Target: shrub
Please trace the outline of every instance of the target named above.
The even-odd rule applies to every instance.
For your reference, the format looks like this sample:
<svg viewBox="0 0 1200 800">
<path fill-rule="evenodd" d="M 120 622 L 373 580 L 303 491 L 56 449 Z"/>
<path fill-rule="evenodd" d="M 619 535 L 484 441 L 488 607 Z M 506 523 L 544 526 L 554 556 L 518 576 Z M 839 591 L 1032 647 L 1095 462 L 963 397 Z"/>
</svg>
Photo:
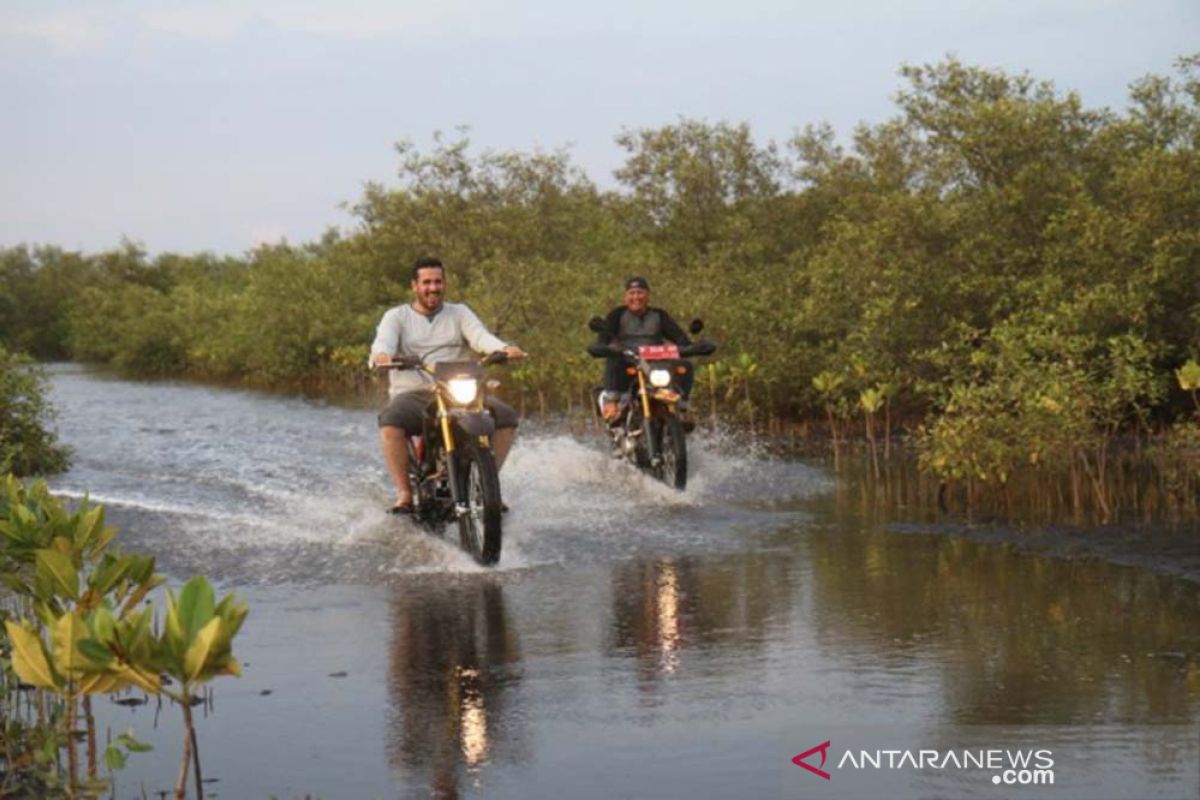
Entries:
<svg viewBox="0 0 1200 800">
<path fill-rule="evenodd" d="M 68 450 L 56 442 L 56 435 L 46 427 L 53 416 L 53 410 L 45 398 L 45 374 L 22 355 L 10 353 L 0 345 L 0 472 L 11 472 L 19 476 L 61 472 L 68 466 Z"/>
</svg>

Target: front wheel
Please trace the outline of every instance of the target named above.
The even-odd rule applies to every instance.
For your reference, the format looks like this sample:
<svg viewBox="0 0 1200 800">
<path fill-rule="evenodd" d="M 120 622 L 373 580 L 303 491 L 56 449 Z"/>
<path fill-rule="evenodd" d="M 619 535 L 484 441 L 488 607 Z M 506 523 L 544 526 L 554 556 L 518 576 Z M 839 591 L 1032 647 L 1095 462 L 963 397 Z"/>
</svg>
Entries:
<svg viewBox="0 0 1200 800">
<path fill-rule="evenodd" d="M 501 497 L 498 475 L 492 452 L 476 442 L 469 442 L 459 455 L 463 490 L 459 497 L 465 506 L 465 511 L 458 517 L 461 546 L 482 565 L 492 565 L 498 562 L 501 550 Z"/>
<path fill-rule="evenodd" d="M 661 429 L 660 455 L 662 468 L 661 479 L 667 484 L 681 491 L 686 489 L 688 466 L 685 434 L 681 420 L 674 414 L 668 414 L 660 421 Z"/>
</svg>

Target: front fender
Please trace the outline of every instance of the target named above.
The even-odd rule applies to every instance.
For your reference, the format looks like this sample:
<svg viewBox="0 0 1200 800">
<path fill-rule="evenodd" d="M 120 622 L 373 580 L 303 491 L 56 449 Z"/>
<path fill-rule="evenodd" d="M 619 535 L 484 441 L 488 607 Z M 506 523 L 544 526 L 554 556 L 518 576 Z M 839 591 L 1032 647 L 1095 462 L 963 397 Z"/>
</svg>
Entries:
<svg viewBox="0 0 1200 800">
<path fill-rule="evenodd" d="M 452 409 L 449 413 L 453 423 L 464 431 L 470 437 L 492 436 L 496 429 L 495 421 L 490 414 L 485 411 L 468 411 L 460 409 Z"/>
</svg>

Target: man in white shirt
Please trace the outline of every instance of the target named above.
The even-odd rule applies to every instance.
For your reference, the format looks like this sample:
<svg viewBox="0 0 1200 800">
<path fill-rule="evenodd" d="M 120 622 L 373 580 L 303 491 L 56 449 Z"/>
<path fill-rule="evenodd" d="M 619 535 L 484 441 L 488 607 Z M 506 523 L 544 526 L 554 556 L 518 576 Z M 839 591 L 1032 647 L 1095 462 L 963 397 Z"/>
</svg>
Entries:
<svg viewBox="0 0 1200 800">
<path fill-rule="evenodd" d="M 413 301 L 388 309 L 379 323 L 371 350 L 371 364 L 384 367 L 397 355 L 419 356 L 426 364 L 469 359 L 473 352 L 483 355 L 502 350 L 513 360 L 527 355 L 519 348 L 492 335 L 475 314 L 465 305 L 444 302 L 445 270 L 439 258 L 423 257 L 415 262 L 412 272 Z M 432 386 L 413 370 L 394 370 L 389 373 L 389 403 L 379 414 L 381 441 L 386 463 L 395 487 L 397 499 L 390 511 L 394 513 L 410 513 L 412 509 L 412 489 L 409 482 L 406 436 L 420 433 L 425 410 L 433 399 Z M 489 396 L 484 403 L 494 417 L 497 429 L 493 437 L 493 450 L 498 470 L 502 466 L 514 440 L 518 418 L 511 406 Z"/>
</svg>

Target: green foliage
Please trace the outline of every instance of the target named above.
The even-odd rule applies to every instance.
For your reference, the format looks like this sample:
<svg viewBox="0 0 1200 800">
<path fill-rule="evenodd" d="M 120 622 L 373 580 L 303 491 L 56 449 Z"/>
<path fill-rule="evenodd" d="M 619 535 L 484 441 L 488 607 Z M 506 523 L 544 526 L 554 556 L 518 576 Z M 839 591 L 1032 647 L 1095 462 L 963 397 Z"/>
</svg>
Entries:
<svg viewBox="0 0 1200 800">
<path fill-rule="evenodd" d="M 0 249 L 0 344 L 13 351 L 29 353 L 37 358 L 64 358 L 69 352 L 66 343 L 67 329 L 66 314 L 72 298 L 85 287 L 101 279 L 98 258 L 69 253 L 53 247 L 29 249 L 23 246 L 9 249 Z"/>
<path fill-rule="evenodd" d="M 248 607 L 238 602 L 234 595 L 228 595 L 218 603 L 214 603 L 214 591 L 205 578 L 199 576 L 192 579 L 183 587 L 178 598 L 169 592 L 164 632 L 161 639 L 164 670 L 169 674 L 178 679 L 186 690 L 195 685 L 222 674 L 240 676 L 240 666 L 232 656 L 231 641 L 238 631 L 248 612 Z"/>
<path fill-rule="evenodd" d="M 166 694 L 181 704 L 186 727 L 185 764 L 195 756 L 195 735 L 188 704 L 195 686 L 223 674 L 240 675 L 231 645 L 249 610 L 231 595 L 216 603 L 211 585 L 201 576 L 186 582 L 178 598 L 168 592 L 164 624 L 158 629 L 156 608 L 143 604 L 164 579 L 155 573 L 153 557 L 121 554 L 111 546 L 116 532 L 104 524 L 103 509 L 84 502 L 72 512 L 50 495 L 44 481 L 28 487 L 9 474 L 0 485 L 0 580 L 34 612 L 32 620 L 18 617 L 4 619 L 8 671 L 22 682 L 58 697 L 66 710 L 57 734 L 47 746 L 54 757 L 62 744 L 67 750 L 67 793 L 94 796 L 107 790 L 108 784 L 91 769 L 86 780 L 77 774 L 74 722 L 78 700 L 92 694 L 111 693 L 133 688 L 152 694 Z M 122 767 L 128 754 L 149 748 L 126 733 L 105 749 L 104 760 L 110 770 Z M 62 778 L 47 759 L 29 781 L 45 780 L 48 785 L 58 785 Z M 33 733 L 24 729 L 10 731 L 24 748 L 32 747 Z M 165 687 L 163 673 L 176 679 L 178 690 Z M 199 760 L 195 757 L 196 779 L 199 785 Z"/>
<path fill-rule="evenodd" d="M 159 290 L 139 284 L 119 284 L 112 287 L 91 287 L 80 293 L 69 314 L 70 331 L 68 343 L 75 357 L 86 361 L 106 361 L 132 373 L 140 375 L 166 375 L 176 373 L 185 365 L 184 348 L 179 325 L 169 296 Z"/>
<path fill-rule="evenodd" d="M 972 355 L 970 372 L 952 384 L 947 404 L 920 439 L 922 465 L 946 477 L 1003 483 L 1021 466 L 1068 468 L 1081 457 L 1102 452 L 1112 434 L 1139 409 L 1157 402 L 1163 393 L 1162 381 L 1153 368 L 1149 348 L 1140 338 L 1130 334 L 1099 340 L 1063 328 L 1063 316 L 1024 315 L 996 329 L 989 341 Z"/>
<path fill-rule="evenodd" d="M 820 417 L 847 433 L 870 426 L 881 409 L 902 429 L 923 429 L 931 460 L 963 473 L 997 475 L 1048 451 L 1030 442 L 1055 433 L 1013 430 L 1056 415 L 1070 441 L 1087 450 L 1094 435 L 1192 414 L 1188 394 L 1155 389 L 1200 348 L 1200 56 L 1181 59 L 1175 76 L 1148 76 L 1132 83 L 1126 110 L 1087 109 L 1078 96 L 1028 76 L 947 61 L 902 68 L 895 117 L 839 140 L 828 126 L 811 125 L 785 143 L 757 142 L 746 124 L 685 119 L 661 127 L 620 131 L 616 141 L 626 154 L 614 189 L 600 190 L 562 151 L 523 153 L 474 150 L 466 135 L 435 136 L 428 150 L 401 142 L 395 185 L 369 184 L 353 209 L 360 226 L 307 245 L 261 247 L 241 259 L 170 255 L 150 259 L 133 243 L 91 257 L 45 248 L 0 250 L 0 329 L 7 340 L 36 353 L 110 363 L 132 372 L 240 379 L 261 384 L 364 381 L 364 348 L 384 308 L 408 300 L 409 265 L 418 254 L 437 253 L 448 263 L 449 299 L 468 302 L 492 328 L 535 356 L 508 373 L 510 400 L 560 408 L 575 403 L 597 379 L 599 365 L 583 356 L 586 319 L 619 303 L 621 278 L 645 273 L 655 287 L 654 301 L 682 321 L 703 314 L 723 360 L 698 372 L 698 398 L 712 417 L 748 423 L 783 417 Z M 1051 412 L 1037 398 L 1057 402 L 1056 387 L 1079 387 L 1085 399 Z"/>
<path fill-rule="evenodd" d="M 0 344 L 0 473 L 11 472 L 20 475 L 55 473 L 66 469 L 68 462 L 68 450 L 56 442 L 56 435 L 47 428 L 54 413 L 45 397 L 45 380 L 43 372 L 24 358 L 10 353 Z"/>
<path fill-rule="evenodd" d="M 0 577 L 9 588 L 33 601 L 33 608 L 44 620 L 57 619 L 71 603 L 85 612 L 95 609 L 106 597 L 119 604 L 122 614 L 127 613 L 164 579 L 154 573 L 155 558 L 138 554 L 120 554 L 109 548 L 116 531 L 105 525 L 103 510 L 84 501 L 72 512 L 50 495 L 45 483 L 40 481 L 27 488 L 10 474 L 3 479 L 0 497 Z"/>
<path fill-rule="evenodd" d="M 1176 376 L 1180 387 L 1186 391 L 1193 392 L 1200 390 L 1200 363 L 1190 359 L 1183 366 L 1176 370 Z"/>
<path fill-rule="evenodd" d="M 773 146 L 759 148 L 745 123 L 735 126 L 723 122 L 715 125 L 687 119 L 663 128 L 621 132 L 616 142 L 629 153 L 626 163 L 616 171 L 616 177 L 633 191 L 627 211 L 632 224 L 637 226 L 673 260 L 691 262 L 725 248 L 747 233 L 753 235 L 754 223 L 778 193 L 781 164 Z"/>
<path fill-rule="evenodd" d="M 84 502 L 72 512 L 50 495 L 44 481 L 27 488 L 10 475 L 5 477 L 0 504 L 0 572 L 7 586 L 29 602 L 49 640 L 45 640 L 34 623 L 16 620 L 5 621 L 13 654 L 13 668 L 25 682 L 69 696 L 82 693 L 111 692 L 133 684 L 148 691 L 158 691 L 157 662 L 151 643 L 152 610 L 135 611 L 136 607 L 164 578 L 154 573 L 153 557 L 116 553 L 111 546 L 116 531 L 104 524 L 103 509 Z"/>
<path fill-rule="evenodd" d="M 106 767 L 111 771 L 123 768 L 127 762 L 128 753 L 147 752 L 151 750 L 151 746 L 136 739 L 131 730 L 119 734 L 114 741 L 107 745 L 104 755 Z"/>
<path fill-rule="evenodd" d="M 863 390 L 860 394 L 859 405 L 867 415 L 874 415 L 883 407 L 886 396 L 878 387 L 871 387 Z"/>
</svg>

